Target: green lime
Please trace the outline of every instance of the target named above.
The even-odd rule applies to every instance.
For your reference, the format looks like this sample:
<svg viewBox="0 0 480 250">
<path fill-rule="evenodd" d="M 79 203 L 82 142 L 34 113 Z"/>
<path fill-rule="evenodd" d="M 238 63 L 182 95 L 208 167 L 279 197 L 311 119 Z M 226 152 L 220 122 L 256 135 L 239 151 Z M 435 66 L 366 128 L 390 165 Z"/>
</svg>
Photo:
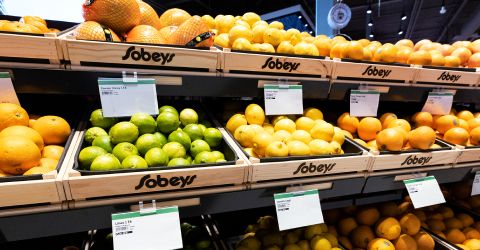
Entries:
<svg viewBox="0 0 480 250">
<path fill-rule="evenodd" d="M 192 157 L 189 155 L 188 155 L 185 157 L 183 158 L 185 159 L 190 163 L 188 164 L 192 164 Z"/>
<path fill-rule="evenodd" d="M 213 153 L 214 155 L 218 162 L 219 159 L 220 160 L 225 160 L 224 154 L 222 152 L 218 151 L 212 151 L 212 155 Z"/>
<path fill-rule="evenodd" d="M 200 123 L 206 127 L 207 128 L 208 128 L 212 127 L 212 123 L 211 122 L 206 120 L 202 120 Z"/>
<path fill-rule="evenodd" d="M 90 146 L 81 150 L 78 157 L 80 164 L 84 169 L 89 169 L 91 165 L 95 158 L 101 155 L 107 154 L 106 150 L 100 147 L 96 146 Z"/>
<path fill-rule="evenodd" d="M 199 139 L 203 139 L 203 131 L 201 127 L 197 124 L 187 124 L 183 129 L 184 132 L 188 134 L 192 141 Z"/>
<path fill-rule="evenodd" d="M 181 122 L 183 126 L 185 126 L 189 124 L 197 124 L 198 122 L 198 115 L 195 110 L 189 108 L 185 108 L 187 109 L 183 109 L 180 113 L 180 115 L 179 117 Z"/>
<path fill-rule="evenodd" d="M 221 132 L 218 129 L 214 128 L 207 128 L 204 132 L 204 140 L 211 146 L 209 147 L 214 147 L 219 146 L 223 139 Z"/>
<path fill-rule="evenodd" d="M 104 135 L 102 136 L 98 136 L 93 140 L 92 145 L 92 146 L 96 146 L 100 147 L 104 149 L 109 153 L 111 153 L 113 148 L 113 146 L 111 142 L 110 138 L 108 135 Z"/>
<path fill-rule="evenodd" d="M 179 114 L 177 110 L 173 107 L 171 106 L 165 105 L 159 108 L 159 114 L 163 113 L 164 112 L 170 112 L 176 114 L 176 116 L 179 116 Z"/>
<path fill-rule="evenodd" d="M 180 143 L 176 142 L 169 142 L 162 147 L 162 148 L 167 154 L 170 159 L 177 158 L 184 158 L 186 155 L 186 151 L 184 147 Z"/>
<path fill-rule="evenodd" d="M 115 157 L 117 157 L 120 161 L 121 162 L 127 157 L 131 155 L 139 155 L 139 153 L 136 147 L 132 144 L 128 142 L 123 142 L 118 144 L 113 148 L 112 153 Z"/>
<path fill-rule="evenodd" d="M 149 150 L 148 150 L 146 154 L 145 155 L 145 159 L 149 167 L 164 166 L 166 166 L 168 164 L 169 160 L 168 154 L 163 150 L 159 148 L 153 148 Z"/>
<path fill-rule="evenodd" d="M 171 142 L 177 142 L 181 144 L 185 149 L 189 149 L 191 144 L 191 140 L 187 133 L 186 133 L 181 130 L 177 130 L 173 132 L 168 136 L 168 141 Z"/>
<path fill-rule="evenodd" d="M 93 127 L 91 128 L 90 128 L 85 132 L 84 139 L 87 143 L 91 144 L 95 138 L 99 136 L 103 136 L 108 135 L 106 131 L 102 128 L 98 127 Z"/>
<path fill-rule="evenodd" d="M 155 135 L 154 136 L 158 139 L 157 140 L 161 142 L 163 148 L 163 144 L 164 146 L 168 141 L 166 137 L 162 133 L 158 132 L 157 132 L 153 134 Z"/>
<path fill-rule="evenodd" d="M 156 147 L 161 148 L 165 143 L 162 142 L 158 137 L 153 134 L 142 134 L 137 140 L 135 144 L 135 145 L 138 150 L 140 154 L 144 156 L 149 149 Z"/>
<path fill-rule="evenodd" d="M 95 158 L 91 165 L 90 170 L 95 171 L 104 171 L 117 169 L 121 169 L 121 164 L 119 160 L 112 154 L 105 154 L 99 156 Z"/>
<path fill-rule="evenodd" d="M 139 134 L 139 132 L 137 126 L 130 122 L 123 121 L 116 124 L 110 128 L 109 133 L 111 140 L 113 144 L 117 144 L 123 142 L 125 142 L 134 143 L 137 138 L 138 138 Z"/>
<path fill-rule="evenodd" d="M 131 155 L 127 157 L 122 161 L 122 168 L 127 169 L 133 169 L 148 168 L 148 165 L 146 161 L 141 156 L 135 155 Z"/>
<path fill-rule="evenodd" d="M 156 130 L 157 125 L 155 120 L 152 116 L 147 113 L 143 113 L 139 112 L 140 113 L 136 113 L 131 117 L 130 122 L 137 126 L 139 131 L 139 134 L 142 135 L 148 133 L 154 133 Z"/>
<path fill-rule="evenodd" d="M 103 114 L 102 109 L 97 109 L 92 112 L 90 116 L 90 121 L 93 127 L 99 127 L 104 129 L 108 129 L 116 123 L 118 122 L 117 118 L 107 118 L 103 116 Z"/>
<path fill-rule="evenodd" d="M 198 124 L 198 125 L 200 128 L 202 132 L 202 137 L 203 139 L 203 135 L 204 131 L 208 128 L 206 126 L 202 124 Z"/>
<path fill-rule="evenodd" d="M 206 141 L 202 140 L 196 140 L 192 142 L 192 143 L 189 150 L 190 150 L 190 154 L 194 157 L 201 152 L 206 151 L 211 151 L 211 149 L 209 145 Z"/>
<path fill-rule="evenodd" d="M 161 133 L 168 134 L 174 131 L 179 127 L 180 123 L 178 116 L 178 115 L 175 114 L 170 112 L 162 112 L 164 113 L 160 113 L 156 120 L 158 129 Z"/>
<path fill-rule="evenodd" d="M 168 166 L 186 166 L 190 165 L 190 162 L 187 160 L 183 158 L 174 158 L 169 161 Z"/>
<path fill-rule="evenodd" d="M 207 151 L 203 151 L 196 155 L 194 162 L 194 164 L 212 163 L 216 162 L 217 158 L 216 160 L 214 153 L 213 155 L 212 152 Z"/>
</svg>

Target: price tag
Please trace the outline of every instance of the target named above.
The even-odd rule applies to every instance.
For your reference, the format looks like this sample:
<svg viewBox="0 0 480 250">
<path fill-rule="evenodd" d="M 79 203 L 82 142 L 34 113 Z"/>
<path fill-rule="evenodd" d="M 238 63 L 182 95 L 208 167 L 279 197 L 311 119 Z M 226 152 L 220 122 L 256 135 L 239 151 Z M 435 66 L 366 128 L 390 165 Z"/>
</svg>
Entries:
<svg viewBox="0 0 480 250">
<path fill-rule="evenodd" d="M 0 72 L 0 103 L 11 103 L 15 104 L 20 105 L 19 101 L 14 88 L 13 85 L 10 75 L 8 72 Z"/>
<path fill-rule="evenodd" d="M 317 224 L 325 222 L 324 221 L 319 198 L 318 190 L 309 190 L 303 191 L 296 192 L 275 194 L 274 197 L 279 227 L 281 231 L 289 229 L 302 227 Z"/>
<path fill-rule="evenodd" d="M 419 208 L 433 205 L 443 203 L 445 203 L 445 199 L 440 189 L 439 185 L 434 176 L 428 176 L 426 177 L 407 180 L 403 180 L 415 208 Z"/>
<path fill-rule="evenodd" d="M 139 79 L 136 81 L 126 81 L 120 78 L 99 78 L 98 82 L 99 86 L 99 90 L 103 113 L 105 117 L 123 117 L 130 116 L 137 112 L 144 112 L 153 115 L 158 114 L 158 105 L 155 82 L 155 79 Z"/>
<path fill-rule="evenodd" d="M 434 115 L 444 115 L 449 114 L 450 111 L 452 106 L 453 98 L 453 93 L 447 92 L 430 92 L 426 102 L 422 110 L 423 111 L 428 112 Z"/>
<path fill-rule="evenodd" d="M 373 116 L 377 116 L 379 101 L 380 94 L 378 91 L 366 90 L 352 90 L 350 96 L 350 115 L 353 116 L 360 117 Z"/>
<path fill-rule="evenodd" d="M 303 114 L 303 92 L 302 85 L 282 85 L 264 84 L 264 95 L 265 107 L 266 115 L 280 115 L 299 114 Z"/>
<path fill-rule="evenodd" d="M 480 194 L 480 171 L 477 171 L 475 175 L 472 187 L 471 196 L 472 196 Z"/>
<path fill-rule="evenodd" d="M 167 207 L 165 208 L 155 209 L 149 213 L 135 212 L 112 214 L 112 229 L 114 248 L 116 250 L 147 249 L 179 249 L 183 247 L 180 225 L 178 207 Z"/>
</svg>

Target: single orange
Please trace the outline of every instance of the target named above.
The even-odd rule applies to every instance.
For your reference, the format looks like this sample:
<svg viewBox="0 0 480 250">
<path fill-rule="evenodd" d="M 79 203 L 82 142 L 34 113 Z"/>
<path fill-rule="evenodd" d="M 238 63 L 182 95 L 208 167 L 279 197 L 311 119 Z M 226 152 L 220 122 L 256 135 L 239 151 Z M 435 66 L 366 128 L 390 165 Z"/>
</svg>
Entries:
<svg viewBox="0 0 480 250">
<path fill-rule="evenodd" d="M 16 175 L 22 174 L 29 169 L 38 165 L 40 161 L 41 157 L 40 151 L 35 143 L 31 140 L 25 137 L 17 136 L 9 136 L 0 138 L 0 170 L 6 173 Z"/>
<path fill-rule="evenodd" d="M 33 129 L 37 131 L 42 137 L 46 145 L 52 145 L 50 144 L 60 145 L 64 144 L 69 136 L 71 132 L 70 126 L 66 120 L 60 117 L 56 116 L 43 116 L 38 119 L 34 124 Z"/>
<path fill-rule="evenodd" d="M 445 132 L 443 139 L 448 142 L 459 145 L 465 146 L 467 143 L 470 137 L 468 132 L 466 129 L 459 127 L 454 127 Z"/>
<path fill-rule="evenodd" d="M 360 121 L 357 129 L 358 135 L 361 139 L 366 141 L 370 141 L 375 139 L 378 132 L 382 131 L 382 126 L 381 122 L 377 119 L 372 117 L 365 117 Z"/>
<path fill-rule="evenodd" d="M 0 132 L 0 137 L 13 136 L 20 136 L 25 137 L 31 140 L 38 146 L 39 150 L 42 150 L 44 147 L 44 142 L 42 136 L 35 130 L 29 127 L 25 126 L 14 125 L 16 126 L 11 126 L 6 128 Z"/>
<path fill-rule="evenodd" d="M 29 121 L 29 117 L 27 112 L 21 107 L 15 104 L 9 103 L 0 103 L 0 131 L 1 131 L 7 127 L 16 125 L 27 126 L 28 126 Z"/>
</svg>

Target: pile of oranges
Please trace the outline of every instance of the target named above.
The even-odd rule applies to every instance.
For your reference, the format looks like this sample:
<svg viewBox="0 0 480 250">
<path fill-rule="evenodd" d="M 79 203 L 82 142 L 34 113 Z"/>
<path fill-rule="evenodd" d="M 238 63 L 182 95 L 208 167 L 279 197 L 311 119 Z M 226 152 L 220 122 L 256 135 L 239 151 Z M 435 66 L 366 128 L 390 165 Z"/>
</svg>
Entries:
<svg viewBox="0 0 480 250">
<path fill-rule="evenodd" d="M 70 124 L 62 118 L 57 116 L 43 116 L 36 119 L 33 116 L 29 117 L 28 113 L 21 107 L 15 104 L 7 103 L 0 103 L 0 176 L 40 174 L 47 173 L 56 168 L 64 150 L 64 145 L 68 138 L 71 132 Z"/>
<path fill-rule="evenodd" d="M 36 16 L 24 16 L 18 21 L 0 20 L 0 31 L 14 32 L 27 33 L 41 34 L 48 33 L 56 33 L 61 32 L 57 29 L 53 28 L 48 28 L 46 21 L 40 17 Z"/>
</svg>

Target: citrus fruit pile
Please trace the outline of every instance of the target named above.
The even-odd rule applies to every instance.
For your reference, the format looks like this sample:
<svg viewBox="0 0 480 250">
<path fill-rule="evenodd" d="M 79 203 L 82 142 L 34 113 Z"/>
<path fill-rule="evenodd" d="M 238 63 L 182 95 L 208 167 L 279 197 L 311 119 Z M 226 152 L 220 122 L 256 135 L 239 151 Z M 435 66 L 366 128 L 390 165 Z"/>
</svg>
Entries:
<svg viewBox="0 0 480 250">
<path fill-rule="evenodd" d="M 299 117 L 290 115 L 286 116 L 282 115 L 278 116 L 266 117 L 263 108 L 256 104 L 249 104 L 243 113 L 238 113 L 232 116 L 227 122 L 226 127 L 243 148 L 250 156 L 259 158 L 268 157 L 303 156 L 316 155 L 324 155 L 343 154 L 342 145 L 345 139 L 345 131 L 323 120 L 323 114 L 319 109 L 313 108 L 308 108 L 304 110 L 304 115 Z"/>
<path fill-rule="evenodd" d="M 245 230 L 246 234 L 242 237 L 244 238 L 236 244 L 236 250 L 249 250 L 272 249 L 297 250 L 311 249 L 314 250 L 340 250 L 339 243 L 336 233 L 330 230 L 335 228 L 324 224 L 318 224 L 306 227 L 288 230 L 279 232 L 277 220 L 271 216 L 263 216 L 258 219 L 257 223 L 249 225 Z"/>
<path fill-rule="evenodd" d="M 91 112 L 90 122 L 93 126 L 86 130 L 84 137 L 84 147 L 79 154 L 79 161 L 82 168 L 94 171 L 101 171 L 121 169 L 137 169 L 164 166 L 185 166 L 196 164 L 224 162 L 225 158 L 223 153 L 217 150 L 221 145 L 223 138 L 219 130 L 211 127 L 208 121 L 199 119 L 199 116 L 195 110 L 188 108 L 183 109 L 180 113 L 173 106 L 162 106 L 156 119 L 147 113 L 137 113 L 130 117 L 130 121 L 120 121 L 116 118 L 105 118 L 101 109 Z"/>
<path fill-rule="evenodd" d="M 434 123 L 433 124 L 433 128 L 437 130 L 438 134 L 438 137 L 450 143 L 458 145 L 467 146 L 480 146 L 480 113 L 473 113 L 467 110 L 463 110 L 457 113 L 453 108 L 449 115 L 437 116 L 433 116 Z"/>
<path fill-rule="evenodd" d="M 29 116 L 26 110 L 16 104 L 6 103 L 0 103 L 0 177 L 14 175 L 20 175 L 43 174 L 55 170 L 64 150 L 64 146 L 71 132 L 70 126 L 66 120 L 57 116 Z"/>
<path fill-rule="evenodd" d="M 24 16 L 18 21 L 0 20 L 0 31 L 14 32 L 27 33 L 41 34 L 48 33 L 56 33 L 61 32 L 57 29 L 53 28 L 48 28 L 45 20 L 40 17 L 36 16 Z"/>
</svg>

